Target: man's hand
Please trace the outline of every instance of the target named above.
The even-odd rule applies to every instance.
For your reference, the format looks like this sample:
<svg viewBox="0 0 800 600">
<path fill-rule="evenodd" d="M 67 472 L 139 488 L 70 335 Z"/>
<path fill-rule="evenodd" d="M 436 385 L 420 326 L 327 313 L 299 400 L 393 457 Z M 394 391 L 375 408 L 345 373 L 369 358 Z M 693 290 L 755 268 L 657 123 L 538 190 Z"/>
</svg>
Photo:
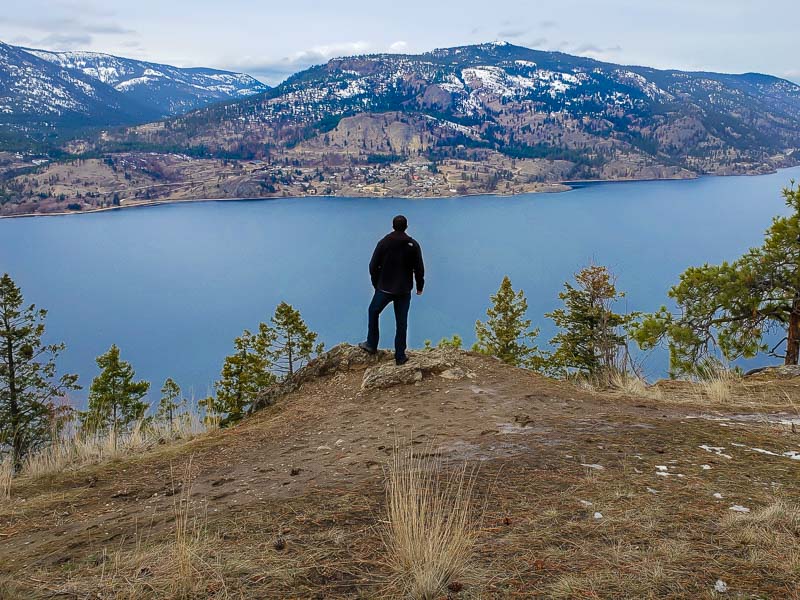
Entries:
<svg viewBox="0 0 800 600">
<path fill-rule="evenodd" d="M 416 293 L 419 297 L 420 296 L 423 294 L 423 291 L 421 290 L 417 290 Z"/>
</svg>

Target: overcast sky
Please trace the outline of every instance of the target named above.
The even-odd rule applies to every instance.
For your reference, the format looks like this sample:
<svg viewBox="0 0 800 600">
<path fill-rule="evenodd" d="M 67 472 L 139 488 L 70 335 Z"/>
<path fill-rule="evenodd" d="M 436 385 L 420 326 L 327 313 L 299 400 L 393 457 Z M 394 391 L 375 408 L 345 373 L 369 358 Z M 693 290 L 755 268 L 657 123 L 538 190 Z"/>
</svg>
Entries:
<svg viewBox="0 0 800 600">
<path fill-rule="evenodd" d="M 758 71 L 800 81 L 800 0 L 603 0 L 561 0 L 547 3 L 528 0 L 396 0 L 392 3 L 356 0 L 294 0 L 279 3 L 268 0 L 139 0 L 122 2 L 117 0 L 4 0 L 0 18 L 0 40 L 13 44 L 57 50 L 93 50 L 182 66 L 206 66 L 245 71 L 268 83 L 277 83 L 292 73 L 335 56 L 375 52 L 421 52 L 435 48 L 499 40 L 539 49 L 558 50 L 614 62 L 670 68 L 732 72 Z"/>
</svg>

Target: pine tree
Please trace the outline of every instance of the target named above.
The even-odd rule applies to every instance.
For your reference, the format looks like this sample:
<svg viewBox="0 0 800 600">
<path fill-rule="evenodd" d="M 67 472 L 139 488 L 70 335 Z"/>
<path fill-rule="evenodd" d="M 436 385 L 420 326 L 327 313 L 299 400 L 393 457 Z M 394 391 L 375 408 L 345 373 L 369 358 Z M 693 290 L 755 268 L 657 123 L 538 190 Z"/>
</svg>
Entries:
<svg viewBox="0 0 800 600">
<path fill-rule="evenodd" d="M 549 359 L 548 364 L 551 370 L 563 375 L 572 372 L 594 375 L 625 369 L 620 360 L 620 352 L 625 352 L 627 345 L 627 336 L 624 330 L 636 317 L 635 313 L 624 315 L 615 313 L 612 309 L 614 303 L 624 297 L 624 293 L 617 291 L 613 275 L 604 266 L 588 266 L 575 275 L 575 287 L 568 282 L 564 284 L 565 291 L 558 295 L 565 307 L 546 314 L 561 330 L 550 342 L 556 349 Z"/>
<path fill-rule="evenodd" d="M 491 296 L 492 305 L 486 312 L 488 318 L 486 322 L 476 321 L 475 329 L 477 340 L 473 347 L 474 351 L 500 358 L 503 362 L 515 366 L 521 366 L 538 370 L 543 367 L 544 357 L 535 344 L 535 340 L 539 333 L 538 329 L 530 330 L 531 321 L 524 318 L 527 311 L 527 301 L 522 290 L 514 292 L 509 276 L 505 276 L 497 293 Z"/>
<path fill-rule="evenodd" d="M 135 373 L 130 363 L 120 359 L 120 350 L 116 345 L 112 345 L 108 352 L 98 357 L 96 361 L 101 372 L 91 383 L 87 411 L 81 414 L 84 429 L 89 433 L 106 432 L 113 437 L 115 449 L 119 434 L 124 431 L 134 422 L 142 418 L 148 406 L 142 399 L 148 392 L 150 385 L 147 381 L 134 381 Z"/>
<path fill-rule="evenodd" d="M 309 329 L 298 311 L 285 302 L 281 302 L 276 309 L 274 314 L 270 321 L 274 337 L 269 353 L 274 370 L 283 375 L 287 376 L 291 375 L 307 361 L 311 358 L 313 353 L 321 353 L 323 349 L 323 344 L 316 344 L 317 334 Z"/>
<path fill-rule="evenodd" d="M 258 393 L 276 381 L 276 377 L 271 371 L 270 348 L 275 339 L 275 333 L 261 322 L 258 333 L 254 334 L 247 330 L 234 340 L 235 353 L 225 358 L 220 380 L 215 383 L 216 397 L 209 401 L 206 411 L 226 416 L 226 421 L 235 422 L 243 417 L 246 409 L 257 397 Z"/>
<path fill-rule="evenodd" d="M 750 358 L 763 351 L 782 358 L 787 365 L 797 365 L 800 353 L 800 191 L 793 183 L 782 192 L 787 205 L 793 212 L 790 216 L 774 218 L 762 246 L 750 250 L 734 262 L 688 268 L 680 277 L 680 282 L 668 292 L 679 310 L 675 315 L 665 307 L 645 317 L 632 333 L 642 349 L 649 349 L 665 341 L 670 349 L 671 374 L 687 373 L 694 374 L 719 350 L 728 362 L 741 357 Z M 779 343 L 770 349 L 764 337 L 772 331 L 783 331 L 785 335 Z M 785 343 L 785 353 L 779 354 L 777 349 Z"/>
<path fill-rule="evenodd" d="M 451 338 L 443 338 L 438 342 L 437 347 L 441 349 L 446 349 L 448 348 L 457 350 L 462 348 L 463 342 L 462 338 L 458 334 L 454 334 Z"/>
<path fill-rule="evenodd" d="M 10 449 L 14 470 L 19 472 L 25 456 L 50 442 L 64 411 L 56 407 L 55 402 L 70 390 L 81 389 L 77 384 L 77 375 L 66 374 L 56 378 L 56 358 L 64 349 L 64 344 L 42 344 L 47 312 L 32 305 L 25 307 L 21 291 L 8 274 L 4 274 L 0 280 L 0 450 Z"/>
<path fill-rule="evenodd" d="M 162 397 L 160 399 L 155 418 L 159 421 L 168 423 L 171 432 L 174 428 L 174 422 L 178 411 L 186 406 L 186 400 L 181 397 L 181 390 L 177 383 L 171 378 L 167 378 L 161 390 Z"/>
</svg>

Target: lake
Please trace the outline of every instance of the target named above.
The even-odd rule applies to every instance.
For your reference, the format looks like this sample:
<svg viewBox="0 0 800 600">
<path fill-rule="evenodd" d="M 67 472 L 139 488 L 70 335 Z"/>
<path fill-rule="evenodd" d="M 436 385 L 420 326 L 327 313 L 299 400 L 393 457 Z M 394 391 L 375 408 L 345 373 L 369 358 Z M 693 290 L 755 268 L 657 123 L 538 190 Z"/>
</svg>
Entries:
<svg viewBox="0 0 800 600">
<path fill-rule="evenodd" d="M 774 215 L 788 213 L 779 192 L 793 178 L 800 179 L 800 167 L 758 177 L 709 177 L 692 180 L 584 184 L 567 193 L 434 199 L 316 198 L 188 203 L 79 215 L 0 220 L 0 272 L 8 271 L 22 289 L 27 301 L 48 309 L 48 338 L 68 345 L 59 365 L 79 374 L 85 389 L 74 396 L 80 406 L 97 371 L 94 358 L 115 342 L 140 377 L 152 381 L 150 397 L 154 401 L 166 376 L 174 377 L 187 393 L 207 395 L 235 336 L 267 319 L 282 299 L 295 306 L 328 347 L 342 341 L 359 342 L 366 336 L 366 311 L 372 292 L 366 266 L 377 240 L 389 231 L 392 217 L 401 212 L 409 218 L 409 233 L 421 243 L 427 268 L 425 294 L 412 300 L 409 337 L 412 348 L 459 332 L 469 345 L 474 341 L 474 321 L 483 318 L 489 299 L 506 273 L 527 294 L 530 319 L 541 328 L 540 344 L 545 345 L 555 331 L 543 314 L 559 305 L 557 294 L 574 272 L 590 262 L 609 266 L 618 276 L 618 288 L 627 292 L 626 307 L 630 310 L 653 310 L 667 302 L 667 291 L 687 266 L 732 259 L 759 242 Z M 648 376 L 664 376 L 668 367 L 665 351 L 644 358 Z M 392 308 L 386 310 L 382 323 L 382 345 L 392 346 Z M 776 361 L 760 358 L 746 363 L 748 367 Z"/>
</svg>

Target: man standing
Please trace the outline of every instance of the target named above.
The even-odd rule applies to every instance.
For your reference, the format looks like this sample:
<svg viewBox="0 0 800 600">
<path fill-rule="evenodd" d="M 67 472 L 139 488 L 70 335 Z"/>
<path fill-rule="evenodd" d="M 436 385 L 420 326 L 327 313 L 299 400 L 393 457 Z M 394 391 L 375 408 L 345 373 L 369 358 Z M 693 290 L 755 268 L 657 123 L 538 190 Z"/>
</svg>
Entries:
<svg viewBox="0 0 800 600">
<path fill-rule="evenodd" d="M 396 323 L 395 350 L 396 365 L 405 364 L 408 360 L 406 353 L 407 324 L 412 289 L 416 279 L 416 292 L 418 296 L 423 293 L 424 279 L 424 267 L 420 245 L 412 238 L 406 234 L 407 220 L 405 216 L 399 215 L 393 218 L 393 231 L 384 237 L 377 245 L 369 265 L 370 275 L 375 292 L 368 311 L 368 334 L 366 342 L 359 343 L 360 348 L 371 354 L 377 352 L 379 337 L 379 317 L 382 311 L 389 303 L 393 303 Z"/>
</svg>

